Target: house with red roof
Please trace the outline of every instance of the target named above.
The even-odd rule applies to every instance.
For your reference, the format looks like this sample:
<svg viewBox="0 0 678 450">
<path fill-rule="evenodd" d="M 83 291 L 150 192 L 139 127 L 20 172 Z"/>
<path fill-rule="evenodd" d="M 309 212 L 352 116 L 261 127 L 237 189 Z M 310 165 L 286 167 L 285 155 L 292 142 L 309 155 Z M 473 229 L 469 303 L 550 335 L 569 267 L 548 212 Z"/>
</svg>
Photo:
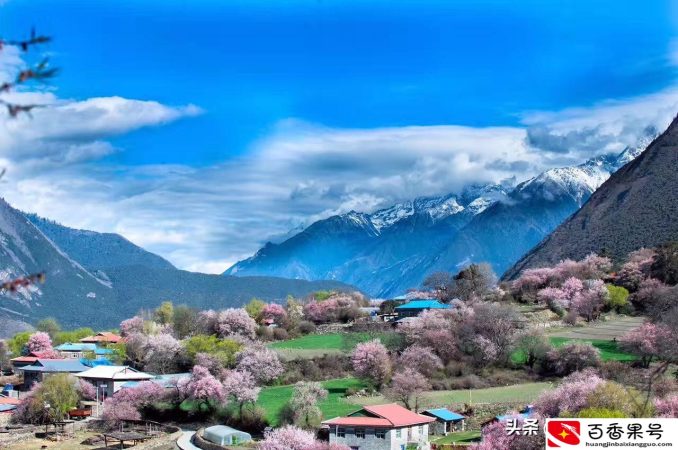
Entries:
<svg viewBox="0 0 678 450">
<path fill-rule="evenodd" d="M 16 357 L 10 360 L 12 367 L 15 372 L 19 370 L 23 367 L 32 365 L 36 363 L 39 359 L 46 359 L 53 358 L 53 352 L 30 352 L 28 355 Z"/>
<path fill-rule="evenodd" d="M 430 448 L 429 439 L 429 425 L 437 419 L 433 417 L 422 415 L 411 411 L 397 404 L 384 404 L 367 406 L 344 417 L 338 417 L 323 422 L 324 425 L 329 427 L 330 443 L 343 444 L 354 450 L 404 450 L 410 445 L 416 445 L 418 449 L 425 450 Z"/>
<path fill-rule="evenodd" d="M 80 339 L 81 344 L 82 343 L 99 344 L 104 346 L 108 344 L 116 344 L 122 341 L 122 337 L 114 333 L 110 332 L 100 332 L 95 335 L 90 336 Z"/>
</svg>

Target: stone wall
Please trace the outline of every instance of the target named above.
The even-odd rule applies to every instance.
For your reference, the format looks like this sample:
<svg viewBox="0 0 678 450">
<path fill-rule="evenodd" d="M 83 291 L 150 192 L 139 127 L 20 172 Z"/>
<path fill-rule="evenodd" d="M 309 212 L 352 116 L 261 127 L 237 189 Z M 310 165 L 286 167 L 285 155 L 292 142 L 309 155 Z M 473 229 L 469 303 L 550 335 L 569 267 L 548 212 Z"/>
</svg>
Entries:
<svg viewBox="0 0 678 450">
<path fill-rule="evenodd" d="M 8 429 L 6 434 L 5 432 L 0 433 L 0 449 L 11 448 L 11 444 L 27 439 L 33 438 L 38 428 L 33 426 L 29 426 L 27 427 L 16 428 Z M 43 430 L 45 429 L 41 428 Z"/>
</svg>

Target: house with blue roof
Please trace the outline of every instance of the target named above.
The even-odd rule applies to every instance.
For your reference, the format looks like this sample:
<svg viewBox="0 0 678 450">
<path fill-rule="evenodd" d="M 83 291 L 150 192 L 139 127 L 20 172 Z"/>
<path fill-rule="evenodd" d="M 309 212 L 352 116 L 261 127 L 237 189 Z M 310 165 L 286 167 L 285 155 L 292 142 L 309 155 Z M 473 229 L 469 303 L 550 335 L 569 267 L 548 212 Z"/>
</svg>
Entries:
<svg viewBox="0 0 678 450">
<path fill-rule="evenodd" d="M 532 405 L 527 405 L 524 409 L 517 413 L 510 413 L 502 415 L 498 415 L 482 424 L 483 428 L 488 425 L 497 422 L 505 422 L 510 419 L 514 419 L 523 420 L 533 417 L 535 413 L 535 411 Z"/>
<path fill-rule="evenodd" d="M 43 381 L 46 376 L 63 373 L 74 374 L 90 369 L 78 360 L 70 359 L 38 359 L 34 364 L 22 367 L 24 382 L 24 389 L 29 389 L 34 383 Z"/>
<path fill-rule="evenodd" d="M 404 304 L 395 307 L 395 311 L 398 316 L 398 320 L 410 317 L 415 317 L 425 311 L 443 309 L 451 309 L 450 305 L 442 303 L 435 299 L 418 299 L 416 300 L 412 300 Z"/>
<path fill-rule="evenodd" d="M 450 432 L 465 431 L 465 416 L 445 408 L 437 408 L 435 409 L 430 409 L 422 412 L 421 414 L 435 418 L 436 422 L 431 423 L 429 427 L 431 434 L 445 436 Z"/>
<path fill-rule="evenodd" d="M 113 349 L 101 348 L 93 343 L 65 343 L 54 348 L 58 351 L 63 358 L 82 359 L 89 355 L 94 355 L 96 359 L 102 359 L 113 354 Z"/>
</svg>

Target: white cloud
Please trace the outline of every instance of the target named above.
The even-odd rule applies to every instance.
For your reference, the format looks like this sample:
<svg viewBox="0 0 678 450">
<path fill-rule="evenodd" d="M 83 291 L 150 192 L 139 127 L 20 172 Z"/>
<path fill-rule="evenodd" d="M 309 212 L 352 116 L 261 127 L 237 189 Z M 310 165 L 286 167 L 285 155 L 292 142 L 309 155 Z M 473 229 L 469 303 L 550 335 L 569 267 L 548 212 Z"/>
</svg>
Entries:
<svg viewBox="0 0 678 450">
<path fill-rule="evenodd" d="M 165 257 L 181 268 L 217 273 L 257 250 L 264 239 L 317 219 L 351 210 L 370 211 L 405 199 L 457 191 L 470 182 L 498 181 L 515 175 L 519 181 L 547 168 L 580 162 L 595 154 L 615 150 L 634 143 L 649 125 L 662 130 L 678 108 L 678 89 L 669 89 L 653 95 L 554 112 L 532 112 L 523 116 L 523 126 L 476 128 L 449 125 L 367 129 L 335 129 L 298 120 L 283 120 L 271 135 L 253 144 L 248 155 L 208 167 L 168 166 L 114 166 L 97 164 L 97 160 L 117 150 L 105 139 L 142 127 L 159 125 L 201 112 L 194 106 L 174 108 L 151 101 L 130 100 L 114 97 L 72 101 L 59 100 L 50 93 L 21 94 L 39 96 L 55 106 L 36 111 L 34 119 L 0 120 L 0 164 L 11 167 L 2 188 L 4 196 L 14 205 L 74 227 L 120 233 L 134 242 Z"/>
</svg>

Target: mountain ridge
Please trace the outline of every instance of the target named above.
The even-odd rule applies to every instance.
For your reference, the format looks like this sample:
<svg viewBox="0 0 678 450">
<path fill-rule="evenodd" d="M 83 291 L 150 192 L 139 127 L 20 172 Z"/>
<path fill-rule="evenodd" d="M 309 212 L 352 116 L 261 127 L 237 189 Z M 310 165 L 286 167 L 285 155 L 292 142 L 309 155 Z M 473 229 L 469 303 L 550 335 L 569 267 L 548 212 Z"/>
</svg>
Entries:
<svg viewBox="0 0 678 450">
<path fill-rule="evenodd" d="M 576 166 L 551 169 L 516 185 L 515 179 L 493 184 L 466 186 L 459 195 L 451 193 L 435 197 L 422 197 L 369 213 L 351 212 L 318 221 L 286 240 L 276 244 L 268 243 L 251 257 L 238 262 L 224 273 L 228 275 L 274 275 L 304 279 L 325 278 L 341 280 L 357 286 L 374 296 L 393 296 L 420 285 L 427 273 L 440 270 L 454 271 L 471 262 L 489 261 L 500 274 L 586 202 L 589 196 L 616 170 L 641 152 L 654 131 L 648 129 L 648 135 L 642 137 L 637 146 L 629 146 L 620 153 L 600 155 Z"/>
<path fill-rule="evenodd" d="M 678 238 L 678 180 L 676 176 L 678 169 L 678 115 L 665 131 L 650 144 L 644 152 L 618 170 L 591 196 L 586 204 L 513 265 L 504 275 L 505 279 L 515 278 L 523 269 L 553 264 L 564 259 L 579 259 L 592 252 L 607 254 L 616 262 L 623 259 L 628 253 L 641 247 L 653 247 Z"/>
<path fill-rule="evenodd" d="M 284 300 L 287 295 L 304 296 L 319 289 L 356 290 L 352 287 L 338 281 L 289 280 L 276 277 L 229 277 L 196 273 L 179 270 L 162 258 L 135 245 L 120 235 L 73 229 L 34 215 L 26 214 L 10 206 L 4 199 L 0 199 L 0 278 L 5 280 L 40 272 L 47 274 L 45 284 L 20 288 L 16 293 L 0 292 L 0 338 L 5 337 L 46 317 L 55 317 L 65 329 L 86 326 L 103 329 L 116 327 L 122 320 L 135 314 L 141 309 L 156 308 L 162 301 L 169 300 L 195 307 L 215 309 L 240 306 L 254 297 L 269 301 Z"/>
</svg>

